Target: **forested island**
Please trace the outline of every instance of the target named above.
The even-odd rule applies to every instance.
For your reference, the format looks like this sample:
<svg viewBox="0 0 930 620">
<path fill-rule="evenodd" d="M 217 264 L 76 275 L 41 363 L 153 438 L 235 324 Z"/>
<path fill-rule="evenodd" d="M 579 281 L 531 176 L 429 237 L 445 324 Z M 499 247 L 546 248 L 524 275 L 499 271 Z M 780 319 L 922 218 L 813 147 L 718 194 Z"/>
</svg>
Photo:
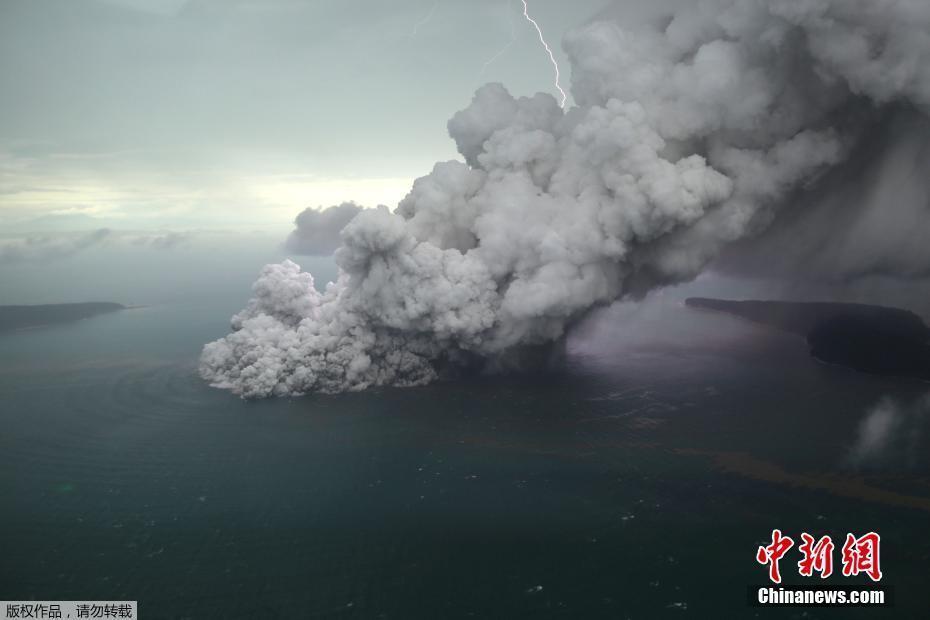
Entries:
<svg viewBox="0 0 930 620">
<path fill-rule="evenodd" d="M 842 365 L 860 371 L 883 375 L 914 377 L 930 381 L 930 330 L 919 316 L 907 310 L 862 304 L 823 302 L 737 301 L 703 298 L 688 298 L 685 303 L 688 307 L 723 312 L 799 335 L 806 339 L 812 356 L 821 361 Z"/>
<path fill-rule="evenodd" d="M 83 303 L 51 304 L 45 305 L 12 305 L 0 306 L 0 332 L 26 329 L 61 323 L 71 322 L 92 317 L 101 314 L 122 310 L 128 308 L 122 304 L 110 302 L 87 302 Z"/>
</svg>

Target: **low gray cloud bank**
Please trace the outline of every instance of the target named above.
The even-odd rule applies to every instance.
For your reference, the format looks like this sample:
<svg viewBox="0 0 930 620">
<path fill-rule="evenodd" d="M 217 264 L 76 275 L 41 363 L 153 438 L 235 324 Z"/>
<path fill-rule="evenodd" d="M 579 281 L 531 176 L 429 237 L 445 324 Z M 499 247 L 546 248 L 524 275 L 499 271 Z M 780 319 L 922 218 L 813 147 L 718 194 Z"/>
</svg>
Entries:
<svg viewBox="0 0 930 620">
<path fill-rule="evenodd" d="M 188 232 L 181 232 L 167 231 L 154 234 L 137 235 L 130 238 L 130 243 L 135 246 L 146 247 L 158 250 L 170 250 L 190 242 L 194 238 L 194 233 Z"/>
<path fill-rule="evenodd" d="M 99 244 L 112 235 L 109 229 L 102 228 L 91 232 L 69 235 L 47 236 L 33 236 L 24 238 L 0 239 L 0 265 L 14 264 L 25 262 L 46 262 L 66 258 Z"/>
<path fill-rule="evenodd" d="M 924 112 L 930 102 L 930 5 L 922 0 L 822 0 L 816 3 L 781 0 L 724 0 L 693 3 L 659 26 L 628 31 L 612 20 L 596 20 L 569 33 L 562 44 L 572 63 L 572 93 L 578 105 L 563 112 L 550 94 L 515 99 L 500 83 L 479 88 L 470 106 L 454 115 L 447 127 L 465 161 L 441 162 L 417 182 L 396 209 L 363 210 L 344 227 L 335 257 L 342 275 L 321 294 L 314 289 L 311 277 L 292 262 L 267 266 L 255 284 L 255 298 L 233 320 L 233 333 L 204 347 L 200 373 L 211 383 L 246 397 L 364 389 L 376 385 L 416 385 L 431 381 L 444 366 L 501 359 L 523 348 L 556 340 L 591 308 L 665 284 L 691 279 L 728 244 L 766 230 L 781 206 L 827 179 L 830 171 L 863 154 L 858 145 L 903 107 Z"/>
<path fill-rule="evenodd" d="M 140 232 L 115 230 L 107 228 L 102 228 L 90 231 L 61 232 L 0 239 L 0 265 L 13 265 L 21 263 L 45 263 L 68 258 L 91 248 L 105 244 L 111 247 L 143 248 L 164 251 L 173 250 L 192 242 L 197 233 L 188 231 L 184 232 L 174 231 Z"/>
</svg>

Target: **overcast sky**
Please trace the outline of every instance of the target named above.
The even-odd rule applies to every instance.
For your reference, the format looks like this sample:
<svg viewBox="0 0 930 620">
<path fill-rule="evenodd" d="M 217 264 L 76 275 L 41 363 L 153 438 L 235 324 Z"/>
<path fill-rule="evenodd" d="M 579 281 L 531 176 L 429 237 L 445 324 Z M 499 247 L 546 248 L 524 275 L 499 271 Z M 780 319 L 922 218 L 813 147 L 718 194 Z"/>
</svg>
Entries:
<svg viewBox="0 0 930 620">
<path fill-rule="evenodd" d="M 354 200 L 371 206 L 379 201 L 392 205 L 406 193 L 412 178 L 428 173 L 435 161 L 457 157 L 444 125 L 451 114 L 467 105 L 477 85 L 500 80 L 514 93 L 554 92 L 552 69 L 531 25 L 523 20 L 521 0 L 118 0 L 2 0 L 0 12 L 0 228 L 115 226 L 129 228 L 248 227 L 287 225 L 302 208 Z M 568 66 L 559 44 L 564 31 L 591 18 L 607 0 L 529 0 L 530 9 L 547 36 L 565 73 Z M 490 65 L 483 65 L 507 45 L 514 40 Z"/>
</svg>

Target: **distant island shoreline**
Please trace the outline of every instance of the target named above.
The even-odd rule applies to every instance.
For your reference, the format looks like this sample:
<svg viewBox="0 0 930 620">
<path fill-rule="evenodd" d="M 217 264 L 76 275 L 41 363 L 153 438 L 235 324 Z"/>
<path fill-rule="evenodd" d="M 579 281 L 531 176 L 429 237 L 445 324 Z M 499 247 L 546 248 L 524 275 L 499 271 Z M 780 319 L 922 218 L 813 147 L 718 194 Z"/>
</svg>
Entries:
<svg viewBox="0 0 930 620">
<path fill-rule="evenodd" d="M 6 305 L 0 306 L 0 332 L 20 331 L 45 327 L 57 324 L 74 322 L 103 314 L 142 307 L 142 306 L 129 306 L 113 302 L 84 302 L 82 303 L 48 304 L 40 305 Z"/>
<path fill-rule="evenodd" d="M 809 347 L 811 356 L 818 361 L 872 374 L 930 381 L 930 330 L 919 316 L 907 310 L 873 305 L 827 302 L 795 302 L 751 300 L 739 301 L 696 297 L 684 300 L 687 307 L 725 313 L 804 337 Z"/>
</svg>

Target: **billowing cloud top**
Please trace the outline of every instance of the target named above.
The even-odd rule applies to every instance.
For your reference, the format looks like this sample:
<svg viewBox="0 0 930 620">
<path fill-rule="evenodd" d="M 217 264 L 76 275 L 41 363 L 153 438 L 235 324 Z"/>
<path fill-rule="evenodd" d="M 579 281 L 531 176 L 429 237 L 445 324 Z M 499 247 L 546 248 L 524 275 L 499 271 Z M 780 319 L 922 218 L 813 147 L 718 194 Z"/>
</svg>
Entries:
<svg viewBox="0 0 930 620">
<path fill-rule="evenodd" d="M 204 347 L 200 373 L 212 383 L 247 397 L 363 389 L 373 385 L 416 385 L 432 380 L 443 365 L 497 359 L 521 348 L 558 339 L 572 322 L 592 307 L 666 283 L 691 278 L 728 243 L 764 229 L 787 198 L 848 157 L 862 135 L 900 101 L 925 109 L 930 100 L 930 5 L 921 0 L 822 0 L 817 2 L 724 0 L 694 3 L 659 29 L 629 32 L 613 21 L 595 21 L 568 34 L 563 44 L 572 62 L 572 93 L 578 105 L 564 112 L 549 94 L 516 99 L 499 83 L 481 87 L 469 107 L 452 117 L 448 129 L 465 161 L 442 162 L 418 181 L 393 213 L 384 208 L 361 211 L 343 230 L 335 256 L 342 275 L 321 294 L 294 262 L 267 266 L 255 286 L 255 299 L 233 319 L 233 333 Z"/>
</svg>

